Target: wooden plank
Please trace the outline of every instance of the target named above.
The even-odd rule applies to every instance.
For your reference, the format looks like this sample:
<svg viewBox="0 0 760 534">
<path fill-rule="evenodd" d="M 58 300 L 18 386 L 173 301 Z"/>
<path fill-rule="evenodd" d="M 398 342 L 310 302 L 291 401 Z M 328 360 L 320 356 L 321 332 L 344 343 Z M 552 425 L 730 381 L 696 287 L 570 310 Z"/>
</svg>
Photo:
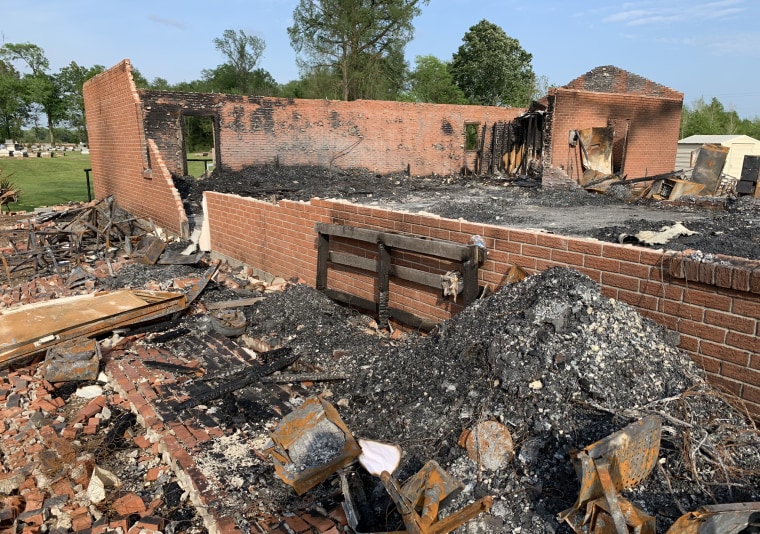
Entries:
<svg viewBox="0 0 760 534">
<path fill-rule="evenodd" d="M 376 260 L 359 256 L 353 254 L 331 251 L 329 254 L 329 261 L 335 265 L 340 265 L 373 272 L 376 272 Z"/>
<path fill-rule="evenodd" d="M 441 275 L 401 266 L 393 265 L 391 271 L 392 275 L 402 280 L 409 281 L 430 287 L 436 289 L 441 289 Z"/>
<path fill-rule="evenodd" d="M 390 275 L 402 280 L 409 281 L 437 289 L 441 289 L 441 275 L 439 274 L 422 271 L 412 268 L 395 265 L 390 265 Z M 329 255 L 330 262 L 336 265 L 346 266 L 373 272 L 376 272 L 377 266 L 376 260 L 351 254 L 331 251 Z"/>
<path fill-rule="evenodd" d="M 223 301 L 211 303 L 206 306 L 208 310 L 218 310 L 237 307 L 244 307 L 253 305 L 261 301 L 265 300 L 265 297 L 250 297 L 252 298 L 247 298 Z"/>
<path fill-rule="evenodd" d="M 389 291 L 389 282 L 391 267 L 391 260 L 390 253 L 386 246 L 382 243 L 378 243 L 377 269 L 378 279 L 378 304 L 377 308 L 378 324 L 381 329 L 387 329 L 389 316 L 388 313 Z"/>
<path fill-rule="evenodd" d="M 466 245 L 434 239 L 427 239 L 346 226 L 323 223 L 317 223 L 314 228 L 321 234 L 341 237 L 371 243 L 383 242 L 388 247 L 440 257 L 457 261 L 464 261 L 471 257 L 469 249 L 473 245 Z"/>
<path fill-rule="evenodd" d="M 439 322 L 422 318 L 411 313 L 391 307 L 389 310 L 390 317 L 410 327 L 426 331 L 432 330 Z M 323 292 L 332 299 L 357 308 L 372 312 L 374 311 L 376 306 L 374 302 L 340 291 L 327 289 Z"/>
<path fill-rule="evenodd" d="M 463 266 L 463 297 L 464 305 L 467 306 L 476 300 L 478 295 L 478 264 L 476 260 L 467 260 Z"/>
<path fill-rule="evenodd" d="M 375 243 L 377 242 L 377 237 L 380 233 L 379 231 L 341 225 L 337 225 L 325 223 L 315 223 L 315 229 L 318 233 L 327 235 L 328 236 L 337 236 L 366 242 Z"/>
<path fill-rule="evenodd" d="M 348 305 L 369 311 L 374 313 L 376 310 L 376 303 L 373 301 L 352 295 L 342 291 L 326 288 L 323 292 L 330 298 Z"/>
<path fill-rule="evenodd" d="M 0 317 L 0 357 L 0 369 L 15 360 L 27 357 L 69 340 L 82 336 L 89 337 L 129 325 L 151 320 L 183 310 L 186 306 L 186 297 L 183 293 L 121 290 L 112 292 L 64 298 L 20 307 L 5 311 Z"/>
<path fill-rule="evenodd" d="M 318 255 L 317 262 L 316 285 L 316 289 L 321 291 L 326 289 L 327 285 L 327 276 L 329 252 L 329 235 L 321 232 L 318 235 Z"/>
<path fill-rule="evenodd" d="M 439 322 L 422 318 L 411 313 L 393 308 L 389 308 L 390 316 L 394 319 L 403 324 L 426 332 L 432 330 Z"/>
</svg>

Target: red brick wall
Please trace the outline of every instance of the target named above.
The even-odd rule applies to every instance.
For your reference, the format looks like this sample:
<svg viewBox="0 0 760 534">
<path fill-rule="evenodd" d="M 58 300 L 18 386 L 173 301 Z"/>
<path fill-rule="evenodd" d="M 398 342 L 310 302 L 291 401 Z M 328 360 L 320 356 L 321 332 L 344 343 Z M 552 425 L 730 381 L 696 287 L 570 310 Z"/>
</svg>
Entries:
<svg viewBox="0 0 760 534">
<path fill-rule="evenodd" d="M 679 333 L 681 348 L 689 352 L 694 360 L 705 369 L 713 383 L 733 392 L 746 401 L 754 414 L 760 413 L 760 262 L 727 258 L 703 262 L 685 255 L 599 241 L 399 212 L 335 201 L 313 199 L 310 203 L 281 201 L 276 205 L 252 199 L 217 193 L 206 193 L 213 250 L 275 275 L 300 278 L 315 286 L 317 257 L 315 223 L 320 222 L 399 232 L 465 243 L 475 234 L 483 236 L 489 250 L 488 258 L 479 271 L 480 284 L 503 285 L 511 265 L 518 265 L 533 273 L 554 266 L 566 266 L 579 270 L 600 284 L 604 295 L 631 304 L 643 314 Z M 440 292 L 410 284 L 393 282 L 390 291 L 390 305 L 426 318 L 444 319 L 461 310 L 461 306 L 441 297 Z M 367 275 L 329 269 L 328 287 L 374 300 L 375 286 L 373 278 Z M 444 270 L 447 265 L 432 266 Z"/>
<path fill-rule="evenodd" d="M 164 166 L 155 144 L 148 145 L 143 132 L 143 112 L 131 74 L 131 65 L 128 59 L 123 61 L 85 83 L 84 97 L 87 120 L 95 196 L 99 199 L 109 195 L 114 195 L 119 206 L 138 216 L 152 218 L 156 224 L 176 234 L 186 235 L 188 225 L 181 201 Z"/>
<path fill-rule="evenodd" d="M 632 94 L 598 93 L 562 88 L 557 88 L 549 94 L 552 131 L 548 156 L 551 166 L 564 168 L 567 173 L 577 179 L 582 173 L 580 165 L 580 147 L 570 147 L 567 136 L 571 130 L 611 126 L 615 127 L 615 143 L 619 152 L 622 148 L 627 128 L 628 134 L 624 172 L 630 179 L 673 171 L 680 128 L 682 97 L 666 98 Z"/>
<path fill-rule="evenodd" d="M 180 174 L 182 170 L 182 139 L 180 126 L 182 114 L 202 114 L 216 117 L 218 165 L 225 169 L 238 170 L 251 164 L 269 164 L 278 160 L 281 165 L 313 165 L 343 168 L 366 168 L 381 174 L 410 170 L 411 175 L 447 174 L 459 173 L 463 167 L 473 170 L 475 152 L 464 151 L 465 123 L 478 123 L 480 132 L 486 124 L 485 149 L 490 148 L 491 128 L 495 122 L 509 122 L 525 109 L 478 106 L 440 105 L 382 101 L 337 101 L 269 98 L 211 94 L 139 91 L 146 110 L 145 128 L 148 137 L 156 140 L 172 173 Z"/>
</svg>

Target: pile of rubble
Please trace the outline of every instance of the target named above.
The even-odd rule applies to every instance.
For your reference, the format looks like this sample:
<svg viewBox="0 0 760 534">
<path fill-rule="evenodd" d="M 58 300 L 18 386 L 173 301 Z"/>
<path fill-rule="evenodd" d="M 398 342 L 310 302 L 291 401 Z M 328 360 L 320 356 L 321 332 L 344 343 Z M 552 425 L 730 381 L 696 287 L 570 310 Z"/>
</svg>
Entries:
<svg viewBox="0 0 760 534">
<path fill-rule="evenodd" d="M 399 444 L 404 451 L 400 479 L 415 472 L 430 458 L 465 482 L 461 503 L 489 494 L 496 498 L 490 515 L 479 518 L 471 528 L 479 532 L 552 532 L 560 530 L 556 513 L 569 508 L 577 497 L 577 479 L 570 460 L 570 450 L 579 449 L 650 413 L 664 418 L 660 466 L 632 493 L 631 500 L 657 518 L 661 530 L 683 513 L 709 503 L 758 500 L 759 436 L 747 418 L 729 400 L 705 384 L 694 364 L 678 350 L 665 331 L 624 304 L 602 297 L 594 282 L 572 270 L 551 269 L 475 303 L 425 337 L 412 336 L 404 342 L 385 339 L 372 343 L 365 324 L 306 287 L 296 286 L 257 305 L 251 315 L 250 334 L 273 343 L 281 342 L 302 354 L 301 362 L 323 369 L 345 371 L 353 378 L 329 385 L 329 394 L 337 400 L 344 420 L 355 436 Z M 458 442 L 462 431 L 485 421 L 497 421 L 507 426 L 515 444 L 515 459 L 490 470 L 472 461 Z M 379 480 L 366 476 L 365 494 L 376 498 L 373 528 L 385 529 L 388 515 Z M 273 493 L 274 504 L 286 506 L 290 498 Z"/>
</svg>

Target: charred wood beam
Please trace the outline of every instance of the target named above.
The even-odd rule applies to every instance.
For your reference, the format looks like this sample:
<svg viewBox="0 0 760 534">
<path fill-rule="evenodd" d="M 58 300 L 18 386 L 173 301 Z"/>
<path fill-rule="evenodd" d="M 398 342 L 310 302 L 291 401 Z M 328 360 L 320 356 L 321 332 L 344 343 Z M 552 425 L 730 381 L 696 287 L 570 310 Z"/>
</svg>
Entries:
<svg viewBox="0 0 760 534">
<path fill-rule="evenodd" d="M 256 368 L 252 366 L 251 370 L 243 377 L 221 385 L 206 392 L 201 393 L 192 398 L 180 403 L 177 407 L 178 412 L 185 411 L 220 398 L 228 394 L 248 386 L 259 381 L 263 377 L 292 364 L 301 356 L 297 354 L 292 354 L 292 349 L 288 348 L 279 348 L 264 354 L 276 355 L 287 354 L 286 356 L 280 358 L 269 364 Z"/>
</svg>

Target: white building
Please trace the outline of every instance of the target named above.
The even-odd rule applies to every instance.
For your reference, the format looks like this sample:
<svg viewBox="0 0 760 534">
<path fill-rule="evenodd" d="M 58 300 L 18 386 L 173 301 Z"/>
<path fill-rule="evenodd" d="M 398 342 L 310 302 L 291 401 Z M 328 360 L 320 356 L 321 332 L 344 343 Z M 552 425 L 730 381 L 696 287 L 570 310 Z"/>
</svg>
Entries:
<svg viewBox="0 0 760 534">
<path fill-rule="evenodd" d="M 676 155 L 675 170 L 687 170 L 693 168 L 698 149 L 705 144 L 718 144 L 729 148 L 726 163 L 723 170 L 723 174 L 738 179 L 741 175 L 744 155 L 760 155 L 760 141 L 745 135 L 693 135 L 679 141 Z"/>
</svg>

